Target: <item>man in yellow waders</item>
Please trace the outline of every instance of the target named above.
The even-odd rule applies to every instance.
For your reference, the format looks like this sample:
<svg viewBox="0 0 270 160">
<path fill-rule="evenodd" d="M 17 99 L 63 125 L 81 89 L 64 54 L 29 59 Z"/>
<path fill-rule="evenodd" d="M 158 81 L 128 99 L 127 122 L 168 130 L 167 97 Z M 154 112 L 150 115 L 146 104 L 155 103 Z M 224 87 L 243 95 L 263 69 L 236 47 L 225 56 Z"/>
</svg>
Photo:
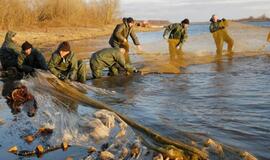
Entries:
<svg viewBox="0 0 270 160">
<path fill-rule="evenodd" d="M 174 23 L 169 25 L 164 28 L 166 28 L 164 32 L 163 36 L 166 40 L 166 37 L 169 33 L 169 37 L 168 40 L 170 57 L 171 61 L 179 60 L 182 55 L 182 48 L 183 44 L 186 40 L 188 38 L 187 31 L 189 25 L 189 21 L 188 19 L 184 19 L 181 23 Z"/>
<path fill-rule="evenodd" d="M 270 31 L 267 38 L 267 41 L 270 42 Z"/>
<path fill-rule="evenodd" d="M 213 15 L 210 20 L 211 23 L 209 27 L 210 31 L 212 34 L 213 38 L 214 38 L 217 50 L 216 51 L 217 57 L 221 57 L 222 55 L 223 46 L 224 40 L 227 43 L 228 47 L 228 54 L 230 57 L 233 53 L 232 49 L 233 49 L 234 42 L 232 38 L 229 35 L 226 29 L 227 26 L 228 28 L 228 21 L 224 19 L 220 20 L 218 18 L 216 15 Z"/>
</svg>

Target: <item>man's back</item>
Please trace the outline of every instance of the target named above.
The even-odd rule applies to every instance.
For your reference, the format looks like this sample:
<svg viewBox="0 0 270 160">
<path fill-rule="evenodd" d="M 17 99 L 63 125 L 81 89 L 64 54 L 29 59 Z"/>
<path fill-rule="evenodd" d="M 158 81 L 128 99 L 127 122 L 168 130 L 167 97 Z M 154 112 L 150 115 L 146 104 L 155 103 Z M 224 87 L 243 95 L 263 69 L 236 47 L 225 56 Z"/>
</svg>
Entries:
<svg viewBox="0 0 270 160">
<path fill-rule="evenodd" d="M 119 59 L 121 57 L 119 49 L 115 48 L 107 48 L 100 50 L 95 53 L 94 52 L 91 58 L 92 61 L 96 61 L 94 62 L 98 64 L 97 65 L 98 68 L 109 67 L 116 63 Z"/>
</svg>

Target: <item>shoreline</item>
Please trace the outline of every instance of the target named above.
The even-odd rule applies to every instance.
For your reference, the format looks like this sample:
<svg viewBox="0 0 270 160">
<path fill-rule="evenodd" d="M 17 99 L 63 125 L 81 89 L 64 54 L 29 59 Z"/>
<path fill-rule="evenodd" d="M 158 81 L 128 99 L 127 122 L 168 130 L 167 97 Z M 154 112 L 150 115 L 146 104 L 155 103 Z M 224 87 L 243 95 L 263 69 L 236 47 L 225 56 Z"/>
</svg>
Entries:
<svg viewBox="0 0 270 160">
<path fill-rule="evenodd" d="M 74 52 L 79 53 L 79 58 L 86 58 L 79 52 L 90 52 L 96 50 L 94 49 L 99 49 L 100 46 L 104 47 L 104 46 L 108 45 L 108 40 L 104 37 L 110 36 L 114 29 L 116 24 L 111 24 L 106 26 L 96 27 L 54 27 L 38 29 L 16 30 L 11 30 L 17 33 L 17 42 L 19 46 L 25 41 L 29 41 L 33 46 L 41 51 L 47 59 L 56 48 L 61 41 L 70 41 Z M 153 28 L 135 27 L 136 32 L 150 32 L 160 30 L 160 28 Z M 5 35 L 8 30 L 0 30 L 0 43 L 2 44 L 4 40 Z M 83 42 L 82 47 L 80 42 Z M 89 42 L 89 44 L 86 43 Z"/>
</svg>

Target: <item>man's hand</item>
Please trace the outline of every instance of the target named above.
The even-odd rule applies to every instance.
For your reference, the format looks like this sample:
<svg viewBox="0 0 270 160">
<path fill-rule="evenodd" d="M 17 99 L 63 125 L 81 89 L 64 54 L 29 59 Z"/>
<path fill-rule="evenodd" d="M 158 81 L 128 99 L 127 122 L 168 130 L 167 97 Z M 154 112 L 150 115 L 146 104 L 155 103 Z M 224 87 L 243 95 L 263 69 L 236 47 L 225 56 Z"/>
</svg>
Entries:
<svg viewBox="0 0 270 160">
<path fill-rule="evenodd" d="M 140 71 L 136 69 L 134 69 L 133 72 L 135 73 L 139 73 Z"/>
<path fill-rule="evenodd" d="M 123 43 L 127 43 L 127 39 L 125 39 L 124 38 Z"/>
<path fill-rule="evenodd" d="M 181 43 L 175 47 L 177 48 L 176 49 L 178 50 L 182 48 L 182 44 Z"/>
<path fill-rule="evenodd" d="M 137 47 L 138 51 L 142 51 L 142 49 L 141 45 L 137 45 Z"/>
<path fill-rule="evenodd" d="M 64 80 L 66 80 L 66 76 L 60 73 L 58 76 L 59 79 L 63 81 Z"/>
<path fill-rule="evenodd" d="M 220 30 L 225 28 L 226 27 L 222 26 L 218 28 L 220 29 Z"/>
</svg>

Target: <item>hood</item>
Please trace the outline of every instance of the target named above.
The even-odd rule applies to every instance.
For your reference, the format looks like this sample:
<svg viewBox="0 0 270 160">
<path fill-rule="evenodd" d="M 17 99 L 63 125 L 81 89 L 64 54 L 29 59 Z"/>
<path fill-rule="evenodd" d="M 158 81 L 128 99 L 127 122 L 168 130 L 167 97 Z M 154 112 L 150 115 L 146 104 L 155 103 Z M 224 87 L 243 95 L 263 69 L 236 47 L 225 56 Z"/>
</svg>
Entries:
<svg viewBox="0 0 270 160">
<path fill-rule="evenodd" d="M 13 38 L 16 34 L 16 33 L 12 31 L 8 31 L 6 34 L 5 38 L 5 42 L 11 42 L 12 40 L 12 36 Z"/>
<path fill-rule="evenodd" d="M 10 31 L 9 30 L 6 34 L 4 42 L 2 46 L 2 48 L 6 48 L 4 47 L 8 48 L 8 47 L 11 43 L 15 43 L 12 41 L 12 37 L 13 37 L 17 34 L 14 32 Z"/>
</svg>

